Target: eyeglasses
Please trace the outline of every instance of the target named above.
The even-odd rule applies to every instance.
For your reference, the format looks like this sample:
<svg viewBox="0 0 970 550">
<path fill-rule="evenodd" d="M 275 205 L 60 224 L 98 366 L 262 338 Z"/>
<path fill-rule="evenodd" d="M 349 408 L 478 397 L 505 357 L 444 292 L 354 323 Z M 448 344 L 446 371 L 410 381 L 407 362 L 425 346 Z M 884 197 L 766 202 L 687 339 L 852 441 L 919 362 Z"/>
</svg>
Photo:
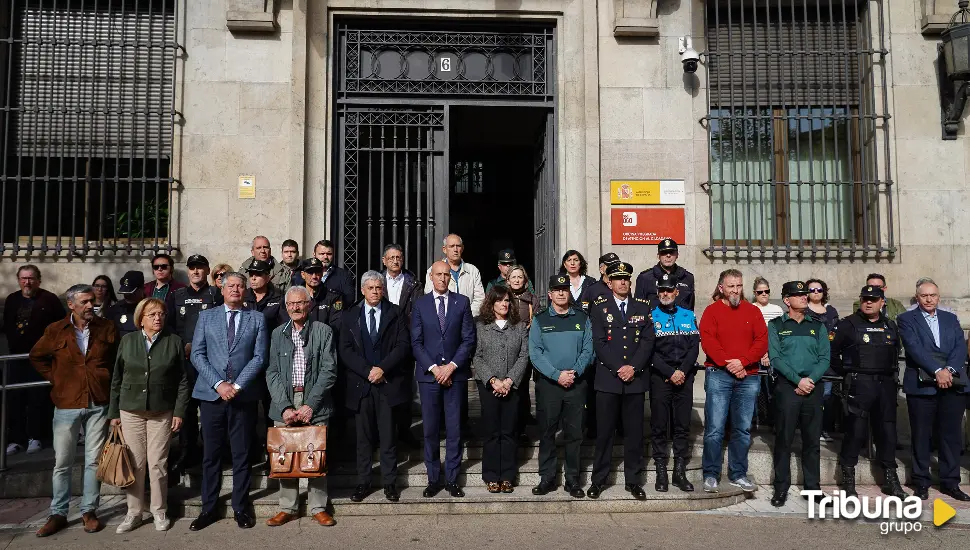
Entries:
<svg viewBox="0 0 970 550">
<path fill-rule="evenodd" d="M 100 289 L 107 289 L 108 287 L 108 285 L 101 283 L 103 284 L 98 284 L 92 285 L 93 288 Z"/>
<path fill-rule="evenodd" d="M 815 294 L 820 294 L 824 292 L 825 291 L 821 288 L 811 288 L 810 287 L 809 292 Z"/>
<path fill-rule="evenodd" d="M 291 307 L 289 308 L 296 307 L 302 305 L 308 304 L 311 302 L 308 300 L 304 300 L 302 301 L 289 301 L 285 302 L 287 307 Z"/>
<path fill-rule="evenodd" d="M 153 270 L 160 271 L 162 271 L 170 269 L 170 266 L 167 264 L 155 264 L 152 266 Z"/>
<path fill-rule="evenodd" d="M 756 290 L 755 293 L 757 295 L 770 295 L 770 289 L 766 290 Z"/>
</svg>

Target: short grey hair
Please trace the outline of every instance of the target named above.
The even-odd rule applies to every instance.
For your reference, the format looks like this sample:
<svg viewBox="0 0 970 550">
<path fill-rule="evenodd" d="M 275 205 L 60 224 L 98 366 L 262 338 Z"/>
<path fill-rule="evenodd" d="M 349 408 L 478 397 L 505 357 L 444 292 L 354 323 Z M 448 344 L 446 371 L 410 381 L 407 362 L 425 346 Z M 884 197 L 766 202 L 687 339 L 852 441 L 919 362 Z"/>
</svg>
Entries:
<svg viewBox="0 0 970 550">
<path fill-rule="evenodd" d="M 255 246 L 256 241 L 260 239 L 264 239 L 268 241 L 267 242 L 269 245 L 270 243 L 269 239 L 265 236 L 261 235 L 257 235 L 259 236 L 254 237 L 252 241 L 251 248 L 254 248 Z"/>
<path fill-rule="evenodd" d="M 312 295 L 308 289 L 304 286 L 291 286 L 286 292 L 284 299 L 288 299 L 289 296 L 294 293 L 298 293 L 302 294 L 304 298 L 308 301 L 312 301 Z"/>
<path fill-rule="evenodd" d="M 916 285 L 916 292 L 918 293 L 921 286 L 925 284 L 931 284 L 939 288 L 939 286 L 932 278 L 926 277 L 922 277 L 917 280 Z"/>
<path fill-rule="evenodd" d="M 230 271 L 223 274 L 223 280 L 224 284 L 227 283 L 230 278 L 235 278 L 241 281 L 245 287 L 248 282 L 248 277 L 239 272 L 235 271 Z"/>
<path fill-rule="evenodd" d="M 447 246 L 447 243 L 448 237 L 453 236 L 457 237 L 459 241 L 459 244 L 463 246 L 463 240 L 459 235 L 453 233 L 446 235 L 446 236 L 442 241 L 442 246 Z"/>
<path fill-rule="evenodd" d="M 82 294 L 94 294 L 94 290 L 92 286 L 88 284 L 75 284 L 69 288 L 66 292 L 66 298 L 68 302 L 74 302 L 77 295 Z"/>
<path fill-rule="evenodd" d="M 396 250 L 402 254 L 403 257 L 404 252 L 403 248 L 400 244 L 392 243 L 385 246 L 383 251 L 382 258 L 391 250 Z"/>
<path fill-rule="evenodd" d="M 380 283 L 382 287 L 385 286 L 384 277 L 380 272 L 373 270 L 369 270 L 361 276 L 360 285 L 362 290 L 370 280 L 376 280 Z"/>
</svg>

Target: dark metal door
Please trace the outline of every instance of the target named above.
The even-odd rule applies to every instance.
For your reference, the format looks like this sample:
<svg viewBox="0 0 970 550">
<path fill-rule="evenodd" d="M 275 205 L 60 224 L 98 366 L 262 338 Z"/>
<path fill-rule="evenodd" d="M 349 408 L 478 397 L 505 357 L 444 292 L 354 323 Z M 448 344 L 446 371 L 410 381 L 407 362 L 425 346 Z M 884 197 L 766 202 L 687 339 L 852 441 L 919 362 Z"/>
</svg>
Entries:
<svg viewBox="0 0 970 550">
<path fill-rule="evenodd" d="M 558 209 L 558 186 L 554 167 L 555 143 L 554 112 L 550 111 L 546 117 L 545 127 L 539 132 L 534 147 L 534 216 L 535 238 L 534 258 L 535 266 L 534 284 L 538 297 L 545 303 L 548 287 L 548 278 L 559 270 L 558 228 L 556 217 Z"/>
<path fill-rule="evenodd" d="M 368 269 L 380 269 L 384 245 L 396 243 L 404 247 L 405 267 L 423 279 L 425 269 L 440 249 L 436 244 L 444 237 L 442 219 L 447 206 L 447 180 L 444 168 L 445 137 L 444 108 L 436 106 L 396 106 L 350 106 L 342 108 L 339 113 L 340 159 L 339 184 L 337 188 L 337 208 L 341 213 L 338 228 L 338 262 L 357 277 Z"/>
</svg>

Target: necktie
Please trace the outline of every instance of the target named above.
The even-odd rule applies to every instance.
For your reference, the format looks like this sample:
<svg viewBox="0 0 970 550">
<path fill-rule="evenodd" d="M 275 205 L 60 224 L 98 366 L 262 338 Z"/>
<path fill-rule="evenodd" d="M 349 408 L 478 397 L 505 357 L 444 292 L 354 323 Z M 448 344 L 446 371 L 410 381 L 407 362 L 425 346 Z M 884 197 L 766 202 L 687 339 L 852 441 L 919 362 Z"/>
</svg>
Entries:
<svg viewBox="0 0 970 550">
<path fill-rule="evenodd" d="M 621 315 L 625 321 L 627 319 L 626 314 L 626 302 L 621 302 L 620 305 L 620 309 Z"/>
<path fill-rule="evenodd" d="M 377 337 L 376 308 L 371 308 L 369 312 L 369 331 L 372 342 L 376 343 Z"/>
<path fill-rule="evenodd" d="M 235 336 L 235 319 L 238 312 L 230 310 L 230 317 L 228 322 L 227 335 L 227 345 L 229 350 L 231 350 Z M 231 383 L 232 377 L 232 370 L 231 359 L 227 364 L 226 373 L 227 378 Z"/>
<path fill-rule="evenodd" d="M 440 328 L 444 333 L 445 327 L 445 308 L 444 297 L 438 297 L 439 302 L 438 311 L 438 316 Z"/>
</svg>

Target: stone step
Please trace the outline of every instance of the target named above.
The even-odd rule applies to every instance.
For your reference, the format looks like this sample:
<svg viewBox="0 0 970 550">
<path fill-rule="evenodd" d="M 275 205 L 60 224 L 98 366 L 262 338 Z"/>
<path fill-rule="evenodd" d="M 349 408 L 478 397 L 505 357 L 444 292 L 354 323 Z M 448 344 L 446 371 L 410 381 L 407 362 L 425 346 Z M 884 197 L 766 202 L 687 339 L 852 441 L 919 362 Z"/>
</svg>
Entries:
<svg viewBox="0 0 970 550">
<path fill-rule="evenodd" d="M 352 491 L 348 489 L 331 491 L 330 495 L 336 518 L 355 515 L 374 516 L 397 514 L 416 515 L 439 514 L 532 514 L 600 513 L 709 510 L 737 504 L 745 499 L 743 493 L 735 488 L 725 489 L 718 493 L 706 493 L 699 491 L 685 493 L 675 490 L 663 494 L 646 487 L 647 500 L 637 501 L 618 484 L 605 489 L 599 499 L 574 499 L 560 489 L 541 497 L 532 495 L 529 487 L 519 485 L 513 494 L 491 494 L 483 487 L 466 487 L 464 498 L 453 498 L 443 491 L 433 498 L 427 499 L 422 496 L 423 487 L 404 488 L 401 492 L 401 500 L 396 503 L 387 502 L 382 491 L 377 490 L 360 503 L 351 502 L 349 498 Z M 170 493 L 169 510 L 172 515 L 196 518 L 201 511 L 201 501 L 197 491 L 181 489 Z M 273 517 L 279 510 L 277 497 L 274 491 L 264 490 L 251 492 L 255 515 L 260 518 Z M 226 492 L 220 498 L 216 511 L 231 517 L 230 495 Z M 305 492 L 301 495 L 300 514 L 306 514 Z"/>
</svg>

